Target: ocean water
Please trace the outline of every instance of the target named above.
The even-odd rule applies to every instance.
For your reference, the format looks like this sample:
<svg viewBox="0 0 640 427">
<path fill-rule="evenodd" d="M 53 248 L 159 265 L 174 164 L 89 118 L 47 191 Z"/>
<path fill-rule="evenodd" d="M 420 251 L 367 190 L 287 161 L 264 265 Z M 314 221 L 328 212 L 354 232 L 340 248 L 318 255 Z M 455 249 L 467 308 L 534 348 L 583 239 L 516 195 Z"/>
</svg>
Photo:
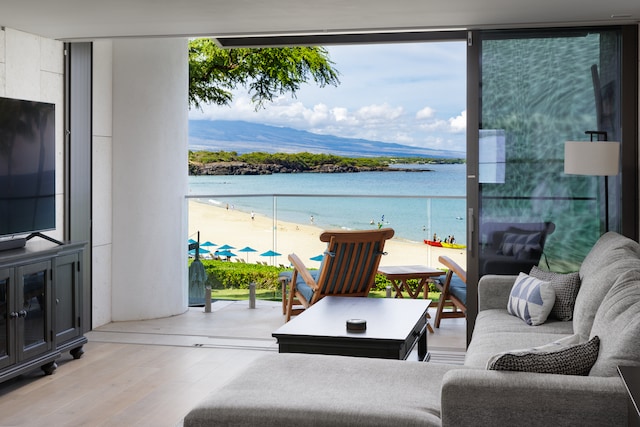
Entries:
<svg viewBox="0 0 640 427">
<path fill-rule="evenodd" d="M 436 233 L 441 239 L 453 234 L 457 243 L 466 243 L 466 178 L 466 164 L 449 165 L 411 165 L 401 166 L 407 171 L 389 172 L 372 172 L 329 174 L 316 173 L 282 174 L 251 176 L 189 176 L 189 195 L 204 203 L 263 215 L 283 221 L 307 224 L 312 223 L 324 229 L 365 229 L 376 228 L 379 223 L 394 228 L 397 237 L 411 241 L 422 241 Z"/>
</svg>

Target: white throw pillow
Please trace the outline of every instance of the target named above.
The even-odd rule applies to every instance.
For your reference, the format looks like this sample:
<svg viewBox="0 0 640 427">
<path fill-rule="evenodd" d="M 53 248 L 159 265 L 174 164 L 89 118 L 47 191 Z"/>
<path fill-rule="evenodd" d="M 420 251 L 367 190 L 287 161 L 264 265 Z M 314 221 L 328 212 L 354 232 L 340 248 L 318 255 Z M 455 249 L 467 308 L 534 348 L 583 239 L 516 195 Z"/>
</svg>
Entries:
<svg viewBox="0 0 640 427">
<path fill-rule="evenodd" d="M 552 285 L 549 283 L 530 276 L 524 273 L 520 273 L 512 288 L 507 307 L 509 313 L 522 319 L 529 325 L 534 326 L 542 324 L 545 322 L 555 303 L 555 291 Z"/>
</svg>

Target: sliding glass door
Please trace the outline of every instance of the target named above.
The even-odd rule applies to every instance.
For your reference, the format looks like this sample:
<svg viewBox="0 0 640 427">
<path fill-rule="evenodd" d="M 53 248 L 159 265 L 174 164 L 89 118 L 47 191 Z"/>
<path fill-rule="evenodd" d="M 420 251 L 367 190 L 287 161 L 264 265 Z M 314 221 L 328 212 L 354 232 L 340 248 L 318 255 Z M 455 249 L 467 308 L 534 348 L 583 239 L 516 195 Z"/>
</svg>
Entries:
<svg viewBox="0 0 640 427">
<path fill-rule="evenodd" d="M 468 170 L 470 233 L 469 270 L 476 279 L 486 274 L 516 274 L 528 271 L 535 266 L 559 272 L 576 271 L 594 242 L 607 230 L 623 231 L 623 215 L 631 215 L 637 223 L 637 206 L 631 211 L 624 209 L 623 179 L 633 180 L 627 199 L 637 197 L 636 182 L 637 136 L 634 132 L 623 134 L 623 125 L 625 108 L 623 74 L 634 74 L 637 82 L 637 61 L 623 62 L 623 32 L 621 28 L 593 28 L 552 30 L 479 32 L 470 37 L 469 61 L 478 60 L 470 65 Z M 630 167 L 623 161 L 622 173 L 609 177 L 565 174 L 564 169 L 565 141 L 588 141 L 596 138 L 622 142 L 622 153 L 632 158 Z M 632 95 L 636 102 L 629 107 L 637 113 L 637 87 L 633 86 Z M 637 45 L 637 36 L 624 39 L 624 43 Z M 636 122 L 627 124 L 637 129 Z"/>
</svg>

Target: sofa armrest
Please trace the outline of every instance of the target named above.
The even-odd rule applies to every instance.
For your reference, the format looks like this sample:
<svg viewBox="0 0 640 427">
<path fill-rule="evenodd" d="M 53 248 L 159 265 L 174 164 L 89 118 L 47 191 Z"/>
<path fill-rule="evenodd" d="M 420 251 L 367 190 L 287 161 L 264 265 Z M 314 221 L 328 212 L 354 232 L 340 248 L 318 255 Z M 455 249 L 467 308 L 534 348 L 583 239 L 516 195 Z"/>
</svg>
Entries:
<svg viewBox="0 0 640 427">
<path fill-rule="evenodd" d="M 446 373 L 443 379 L 441 399 L 441 417 L 443 426 L 523 425 L 532 426 L 576 426 L 628 425 L 627 399 L 624 387 L 619 377 L 595 377 L 496 371 L 475 369 L 458 369 Z"/>
<path fill-rule="evenodd" d="M 481 277 L 478 283 L 478 311 L 490 309 L 502 309 L 506 308 L 509 298 L 510 292 L 517 277 L 514 275 L 486 275 Z"/>
</svg>

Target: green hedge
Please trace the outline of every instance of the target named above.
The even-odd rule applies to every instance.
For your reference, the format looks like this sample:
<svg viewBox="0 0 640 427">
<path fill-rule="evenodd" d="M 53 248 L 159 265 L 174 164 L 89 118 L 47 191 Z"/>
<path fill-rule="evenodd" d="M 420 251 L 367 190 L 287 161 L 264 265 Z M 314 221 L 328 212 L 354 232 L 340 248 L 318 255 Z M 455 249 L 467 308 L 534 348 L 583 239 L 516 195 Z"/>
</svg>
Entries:
<svg viewBox="0 0 640 427">
<path fill-rule="evenodd" d="M 255 264 L 231 262 L 205 259 L 201 260 L 205 268 L 207 275 L 207 284 L 213 289 L 248 289 L 251 282 L 255 282 L 257 289 L 275 290 L 279 288 L 279 284 L 277 280 L 278 275 L 283 269 L 279 267 L 267 266 Z"/>
</svg>

